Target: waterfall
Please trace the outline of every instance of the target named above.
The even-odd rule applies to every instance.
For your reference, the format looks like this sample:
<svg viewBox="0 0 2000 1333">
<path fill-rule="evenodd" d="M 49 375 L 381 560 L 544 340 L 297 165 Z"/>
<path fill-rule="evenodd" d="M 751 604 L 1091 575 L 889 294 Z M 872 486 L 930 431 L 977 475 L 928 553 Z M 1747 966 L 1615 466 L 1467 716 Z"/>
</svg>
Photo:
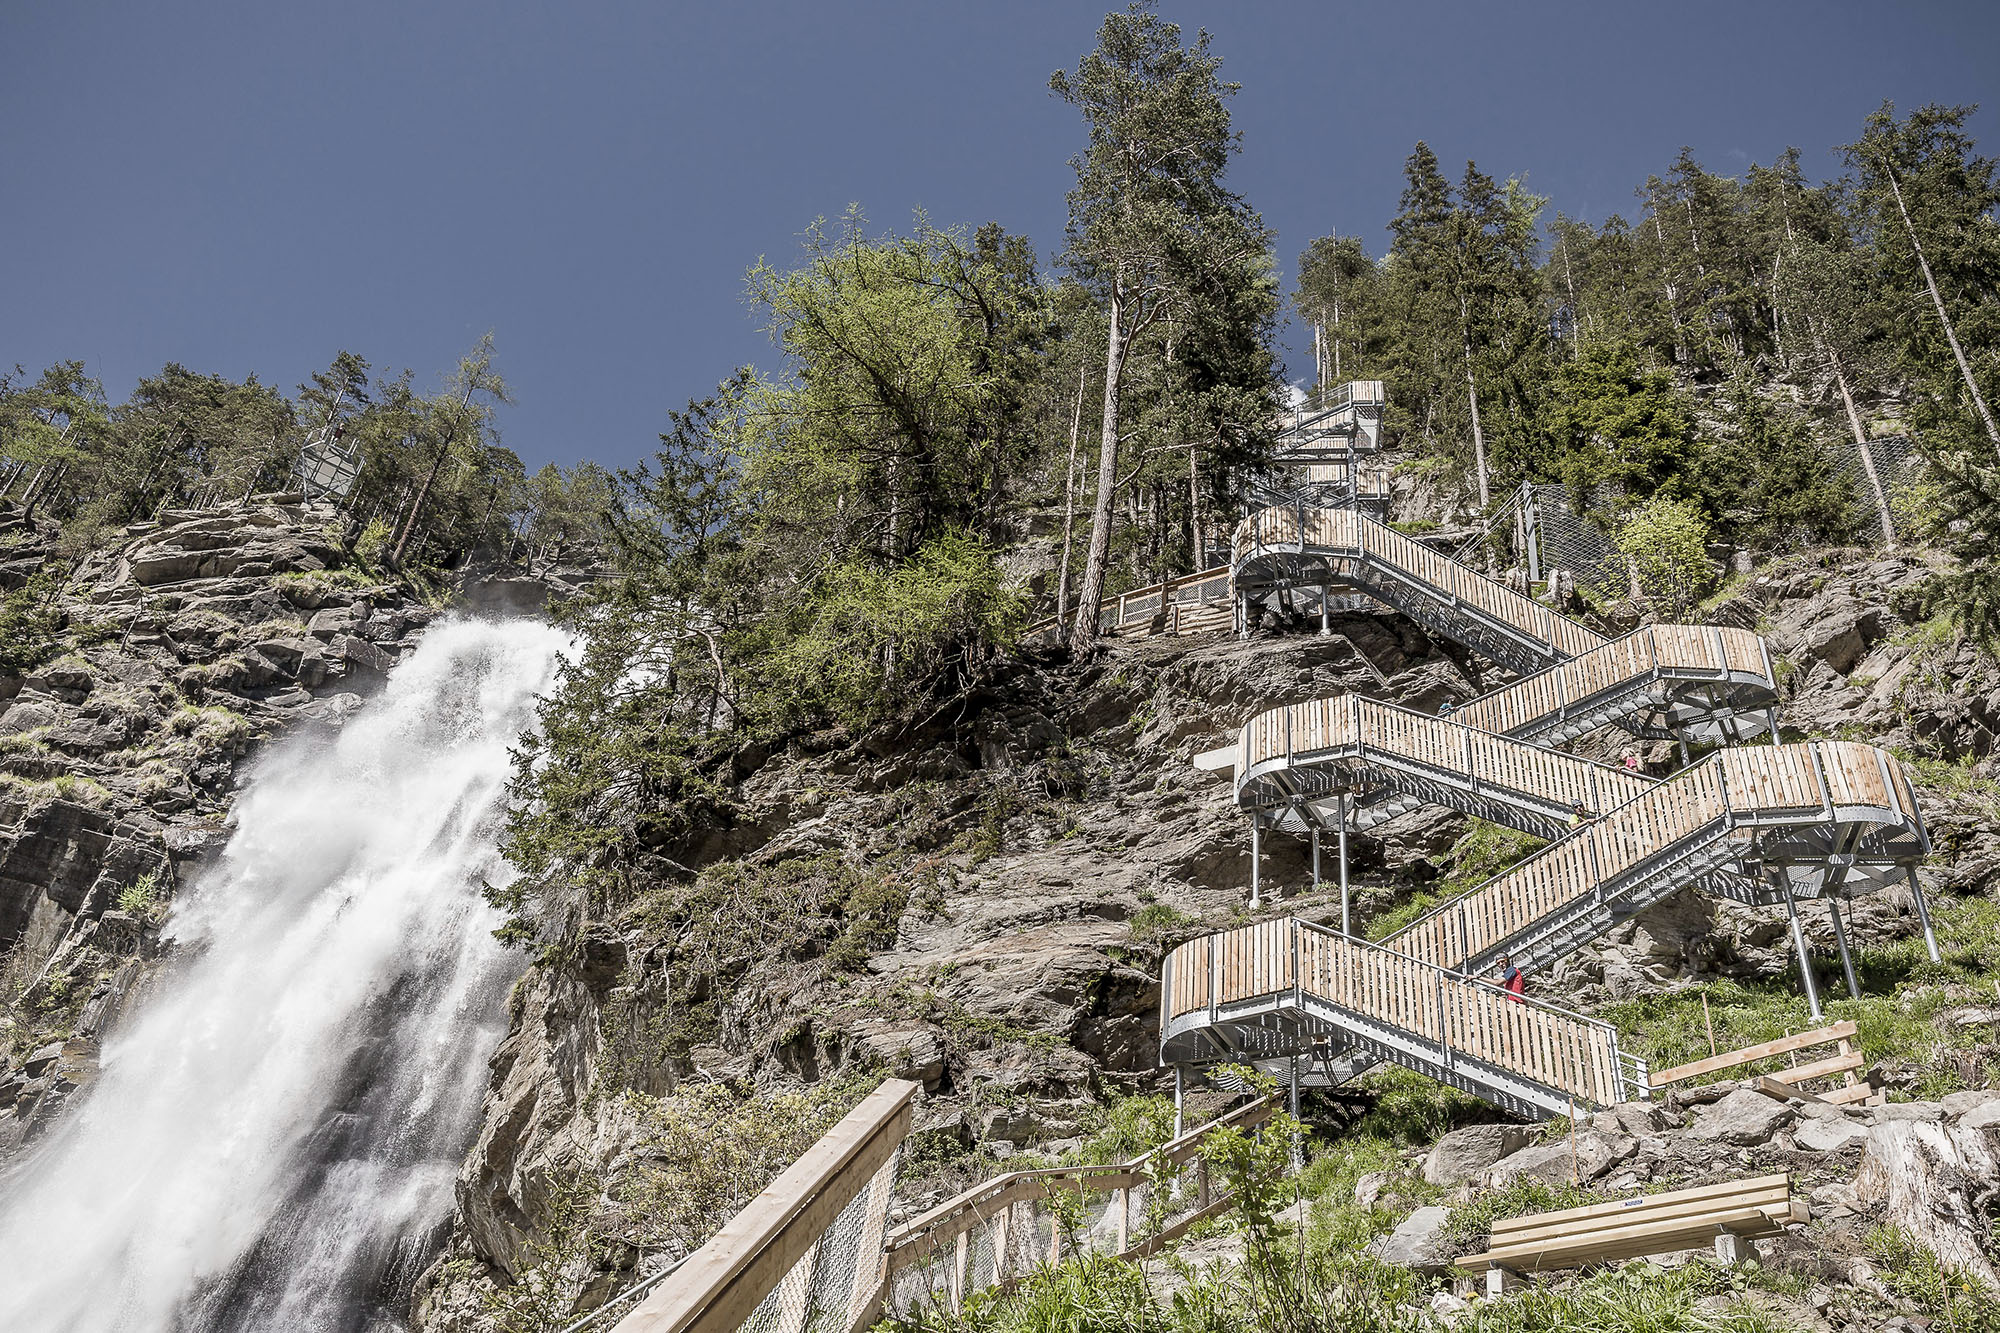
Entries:
<svg viewBox="0 0 2000 1333">
<path fill-rule="evenodd" d="M 235 806 L 233 833 L 216 864 L 181 893 L 165 926 L 169 958 L 133 1013 L 105 1043 L 98 1079 L 44 1141 L 0 1177 L 0 1329 L 60 1333 L 112 1330 L 390 1330 L 449 1213 L 457 1167 L 475 1129 L 490 1055 L 505 1029 L 505 991 L 520 965 L 490 934 L 500 921 L 479 890 L 512 874 L 495 848 L 512 743 L 527 726 L 566 639 L 544 624 L 441 623 L 331 743 L 300 738 L 278 745 L 256 766 Z"/>
</svg>

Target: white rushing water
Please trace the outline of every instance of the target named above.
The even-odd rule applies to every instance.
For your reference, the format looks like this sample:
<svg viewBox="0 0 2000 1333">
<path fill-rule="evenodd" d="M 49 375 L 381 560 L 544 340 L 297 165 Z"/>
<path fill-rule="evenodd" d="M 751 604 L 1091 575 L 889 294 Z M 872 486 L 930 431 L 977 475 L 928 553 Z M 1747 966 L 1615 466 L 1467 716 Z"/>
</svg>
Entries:
<svg viewBox="0 0 2000 1333">
<path fill-rule="evenodd" d="M 165 972 L 103 1049 L 101 1077 L 42 1144 L 0 1176 L 0 1331 L 94 1333 L 100 1330 L 363 1330 L 387 1328 L 449 1214 L 456 1168 L 474 1130 L 491 1052 L 505 1028 L 504 992 L 521 963 L 491 937 L 499 917 L 480 897 L 481 879 L 500 883 L 511 873 L 495 849 L 510 753 L 566 641 L 546 625 L 517 622 L 440 624 L 332 743 L 287 742 L 261 761 L 235 806 L 235 830 L 218 863 L 181 894 L 166 929 L 173 946 Z"/>
</svg>

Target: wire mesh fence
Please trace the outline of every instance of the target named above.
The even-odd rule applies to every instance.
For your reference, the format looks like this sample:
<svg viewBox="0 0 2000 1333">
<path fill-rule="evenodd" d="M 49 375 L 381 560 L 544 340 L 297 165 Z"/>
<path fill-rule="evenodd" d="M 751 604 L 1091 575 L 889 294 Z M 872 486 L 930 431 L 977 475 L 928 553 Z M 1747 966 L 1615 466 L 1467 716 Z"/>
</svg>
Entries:
<svg viewBox="0 0 2000 1333">
<path fill-rule="evenodd" d="M 1830 448 L 1834 475 L 1851 491 L 1858 506 L 1871 517 L 1886 508 L 1897 541 L 1918 539 L 1924 532 L 1928 467 L 1914 439 L 1901 434 L 1869 441 L 1865 446 L 1848 440 Z M 1870 543 L 1879 535 L 1879 524 L 1869 524 L 1863 538 Z"/>
<path fill-rule="evenodd" d="M 842 1209 L 834 1221 L 763 1299 L 742 1326 L 744 1333 L 847 1333 L 872 1301 L 879 1286 L 888 1211 L 901 1151 L 900 1147 Z"/>
<path fill-rule="evenodd" d="M 1515 553 L 1542 577 L 1557 569 L 1567 572 L 1578 590 L 1599 600 L 1615 600 L 1631 591 L 1628 562 L 1617 546 L 1611 495 L 1595 492 L 1580 506 L 1570 487 L 1559 483 L 1525 483 L 1514 498 L 1475 534 L 1469 548 L 1513 523 Z M 1854 541 L 1865 548 L 1887 544 L 1880 516 L 1886 511 L 1895 542 L 1917 541 L 1925 534 L 1934 497 L 1929 469 L 1916 442 L 1908 436 L 1890 436 L 1860 444 L 1845 439 L 1825 446 L 1832 477 L 1846 490 L 1858 516 Z M 1775 536 L 1779 552 L 1821 543 L 1817 535 L 1803 532 Z"/>
</svg>

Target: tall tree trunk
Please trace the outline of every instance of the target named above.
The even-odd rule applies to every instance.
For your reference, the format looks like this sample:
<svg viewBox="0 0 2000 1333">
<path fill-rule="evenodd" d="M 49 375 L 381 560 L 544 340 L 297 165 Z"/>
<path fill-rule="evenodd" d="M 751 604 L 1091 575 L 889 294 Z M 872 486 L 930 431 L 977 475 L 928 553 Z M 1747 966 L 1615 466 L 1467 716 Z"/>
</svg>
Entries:
<svg viewBox="0 0 2000 1333">
<path fill-rule="evenodd" d="M 1812 325 L 1815 337 L 1831 368 L 1873 496 L 1885 545 L 1893 550 L 1897 543 L 1891 510 L 1870 449 L 1868 436 L 1852 395 L 1839 359 L 1814 321 Z"/>
<path fill-rule="evenodd" d="M 1075 513 L 1076 471 L 1080 432 L 1080 421 L 1088 367 L 1086 363 L 1079 368 L 1079 384 L 1074 405 L 1065 482 L 1065 505 L 1062 552 L 1058 591 L 1057 621 L 1060 625 L 1069 618 L 1070 572 Z"/>
<path fill-rule="evenodd" d="M 1577 296 L 1567 248 L 1567 237 L 1565 233 L 1561 242 L 1561 248 L 1566 286 L 1568 293 L 1572 325 L 1572 360 L 1577 359 L 1580 355 L 1580 341 L 1583 319 Z"/>
<path fill-rule="evenodd" d="M 448 454 L 450 440 L 448 435 L 441 441 L 432 465 L 418 489 L 414 497 L 395 546 L 390 556 L 391 567 L 400 567 L 408 544 L 428 494 Z"/>
<path fill-rule="evenodd" d="M 1189 447 L 1189 515 L 1190 551 L 1190 572 L 1198 572 L 1205 567 L 1205 534 L 1201 520 L 1199 496 L 1199 477 L 1197 457 L 1197 446 L 1191 443 Z"/>
<path fill-rule="evenodd" d="M 1102 595 L 1111 533 L 1119 436 L 1119 397 L 1126 349 L 1123 326 L 1124 310 L 1123 294 L 1115 280 L 1110 302 L 1098 476 L 1090 539 L 1076 613 L 1070 635 L 1070 649 L 1078 654 L 1092 648 L 1097 637 L 1098 605 Z"/>
<path fill-rule="evenodd" d="M 1675 332 L 1677 360 L 1684 362 L 1690 359 L 1689 352 L 1678 307 L 1676 287 L 1668 270 L 1669 253 L 1665 245 L 1663 227 L 1660 220 L 1658 203 L 1655 199 L 1651 201 L 1657 241 L 1661 257 L 1661 275 L 1669 310 L 1670 320 Z"/>
<path fill-rule="evenodd" d="M 1976 382 L 1949 315 L 1906 206 L 1892 166 L 1885 161 L 1885 174 L 1891 186 L 1903 223 L 1924 277 L 1937 314 L 1964 381 L 1986 430 L 1996 449 L 2000 451 L 2000 428 Z"/>
<path fill-rule="evenodd" d="M 1484 509 L 1490 503 L 1490 493 L 1486 451 L 1480 414 L 1477 389 L 1473 368 L 1472 349 L 1466 324 L 1462 324 L 1462 339 L 1465 379 L 1468 392 L 1475 457 L 1475 470 L 1480 508 Z"/>
</svg>

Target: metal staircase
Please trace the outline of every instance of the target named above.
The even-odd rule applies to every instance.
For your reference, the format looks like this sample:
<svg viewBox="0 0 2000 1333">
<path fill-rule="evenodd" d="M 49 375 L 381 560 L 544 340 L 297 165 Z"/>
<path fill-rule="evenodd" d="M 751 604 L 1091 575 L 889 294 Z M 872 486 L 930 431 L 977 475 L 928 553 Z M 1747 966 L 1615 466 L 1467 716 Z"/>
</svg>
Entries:
<svg viewBox="0 0 2000 1333">
<path fill-rule="evenodd" d="M 1612 641 L 1351 508 L 1313 508 L 1296 498 L 1253 514 L 1236 531 L 1231 578 L 1240 630 L 1254 601 L 1286 589 L 1351 589 L 1388 604 L 1424 626 L 1528 675 L 1441 718 L 1354 696 L 1273 709 L 1246 723 L 1236 746 L 1199 758 L 1202 767 L 1235 769 L 1235 796 L 1257 827 L 1300 833 L 1367 828 L 1418 804 L 1437 803 L 1555 840 L 1505 873 L 1451 900 L 1378 945 L 1301 921 L 1272 921 L 1192 941 L 1170 954 L 1163 972 L 1162 1062 L 1190 1067 L 1247 1060 L 1311 1083 L 1335 1083 L 1375 1060 L 1395 1061 L 1526 1115 L 1647 1095 L 1644 1067 L 1622 1055 L 1608 1025 L 1499 991 L 1479 977 L 1505 955 L 1524 972 L 1543 967 L 1690 883 L 1739 902 L 1786 904 L 1802 954 L 1794 897 L 1842 898 L 1907 877 L 1929 848 L 1913 790 L 1894 758 L 1870 746 L 1841 741 L 1725 750 L 1660 781 L 1550 748 L 1611 724 L 1640 736 L 1720 744 L 1776 735 L 1776 681 L 1767 644 L 1750 632 L 1701 626 L 1651 626 Z"/>
</svg>

